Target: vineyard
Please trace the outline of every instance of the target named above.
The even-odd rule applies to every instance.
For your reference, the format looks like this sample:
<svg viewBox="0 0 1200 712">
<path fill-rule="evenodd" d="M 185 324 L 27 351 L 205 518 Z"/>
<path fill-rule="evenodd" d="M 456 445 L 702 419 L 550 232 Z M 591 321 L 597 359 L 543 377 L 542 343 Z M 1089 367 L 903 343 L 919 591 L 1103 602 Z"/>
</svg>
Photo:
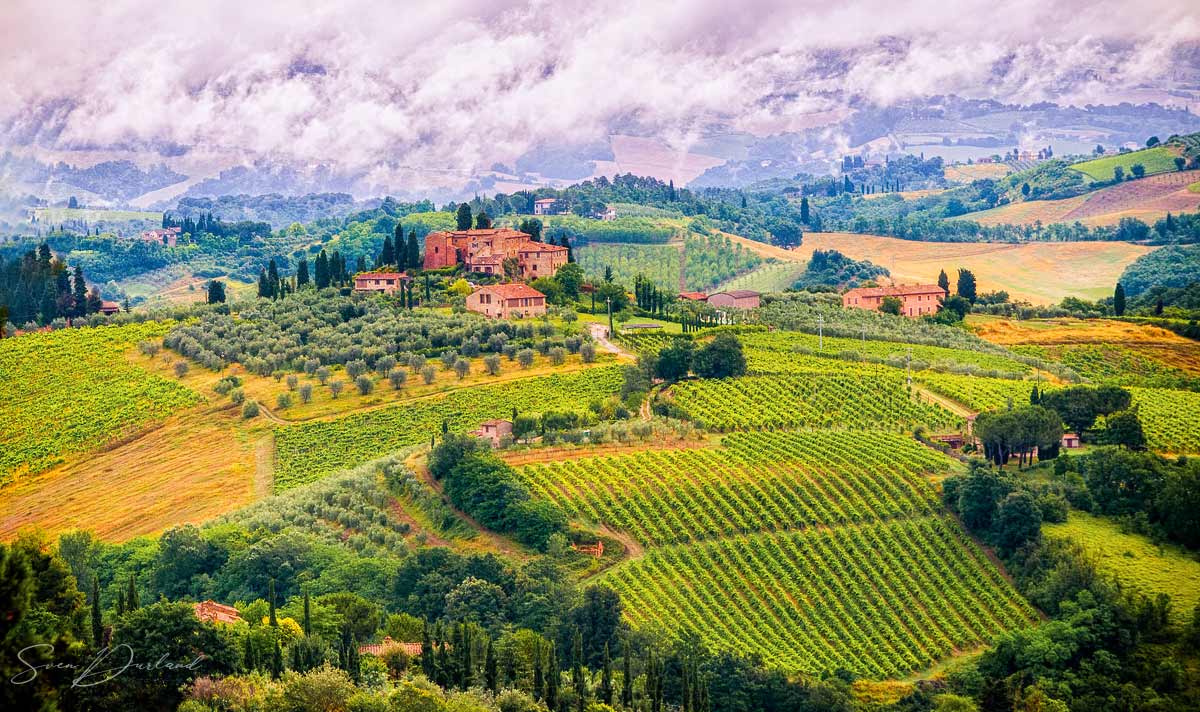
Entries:
<svg viewBox="0 0 1200 712">
<path fill-rule="evenodd" d="M 692 631 L 713 648 L 762 655 L 767 662 L 789 671 L 830 672 L 841 669 L 872 678 L 897 677 L 925 668 L 957 650 L 970 649 L 995 639 L 1003 632 L 1035 621 L 1035 612 L 997 572 L 969 538 L 947 517 L 933 515 L 824 529 L 732 537 L 699 543 L 650 549 L 645 556 L 611 570 L 602 580 L 619 592 L 634 626 Z"/>
<path fill-rule="evenodd" d="M 924 475 L 947 472 L 952 462 L 903 435 L 878 432 L 819 431 L 791 433 L 741 433 L 725 436 L 722 448 L 707 448 L 650 450 L 624 455 L 530 464 L 518 470 L 534 494 L 553 501 L 572 517 L 627 531 L 645 545 L 686 543 L 717 537 L 864 522 L 882 518 L 932 514 L 939 510 L 936 494 Z"/>
<path fill-rule="evenodd" d="M 959 419 L 944 408 L 917 400 L 907 392 L 903 374 L 889 369 L 877 375 L 843 373 L 803 376 L 757 376 L 718 380 L 690 381 L 677 384 L 670 390 L 674 403 L 690 416 L 710 428 L 721 431 L 752 429 L 832 428 L 910 430 L 917 425 L 939 428 L 958 427 Z"/>
<path fill-rule="evenodd" d="M 745 333 L 738 338 L 748 348 L 784 353 L 800 351 L 816 355 L 837 356 L 851 353 L 882 360 L 901 366 L 910 354 L 917 371 L 927 367 L 949 368 L 964 367 L 987 371 L 1020 374 L 1029 373 L 1032 367 L 1009 356 L 984 352 L 898 342 L 825 336 L 822 344 L 817 335 L 787 331 Z"/>
<path fill-rule="evenodd" d="M 662 288 L 672 291 L 679 289 L 682 268 L 686 289 L 706 291 L 740 274 L 748 272 L 763 263 L 760 257 L 725 237 L 693 234 L 684 238 L 681 257 L 679 245 L 662 245 L 594 244 L 579 248 L 577 252 L 577 261 L 586 273 L 593 278 L 603 277 L 607 268 L 611 268 L 615 280 L 629 284 L 640 274 L 650 279 Z"/>
<path fill-rule="evenodd" d="M 125 353 L 139 341 L 159 337 L 169 329 L 169 324 L 151 322 L 117 327 L 79 328 L 29 334 L 0 341 L 0 383 L 7 384 L 0 427 L 0 485 L 6 484 L 22 472 L 37 473 L 62 461 L 66 455 L 97 448 L 200 401 L 200 396 L 170 380 L 155 376 L 126 361 Z"/>
<path fill-rule="evenodd" d="M 1036 382 L 949 374 L 932 372 L 917 373 L 916 379 L 931 390 L 964 405 L 973 411 L 979 412 L 1007 407 L 1010 401 L 1015 406 L 1027 405 Z"/>
<path fill-rule="evenodd" d="M 1138 407 L 1148 445 L 1153 450 L 1172 453 L 1200 453 L 1200 393 L 1176 390 L 1134 387 L 1129 389 L 1133 396 L 1133 404 Z"/>
<path fill-rule="evenodd" d="M 423 399 L 355 414 L 332 420 L 280 427 L 275 430 L 277 461 L 275 473 L 275 490 L 280 491 L 318 479 L 332 472 L 365 462 L 402 448 L 426 442 L 441 430 L 444 421 L 453 432 L 466 432 L 487 419 L 511 417 L 512 410 L 531 414 L 554 410 L 585 410 L 592 402 L 602 401 L 618 391 L 621 383 L 620 368 L 598 367 L 575 373 L 564 373 L 454 391 L 441 398 Z"/>
</svg>

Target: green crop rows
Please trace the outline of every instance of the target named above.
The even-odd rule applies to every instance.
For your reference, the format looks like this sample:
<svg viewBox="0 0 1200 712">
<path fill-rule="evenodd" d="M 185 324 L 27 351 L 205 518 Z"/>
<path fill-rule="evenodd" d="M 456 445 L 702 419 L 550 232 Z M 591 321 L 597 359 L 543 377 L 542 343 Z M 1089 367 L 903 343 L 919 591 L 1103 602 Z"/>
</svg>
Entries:
<svg viewBox="0 0 1200 712">
<path fill-rule="evenodd" d="M 170 380 L 151 374 L 126 360 L 126 352 L 139 341 L 161 337 L 171 326 L 167 322 L 151 322 L 123 326 L 69 329 L 25 335 L 0 341 L 0 383 L 5 384 L 0 429 L 0 485 L 8 482 L 20 472 L 38 472 L 61 462 L 66 455 L 93 449 L 201 400 L 198 394 Z"/>
<path fill-rule="evenodd" d="M 817 431 L 790 433 L 737 433 L 725 437 L 723 448 L 645 451 L 621 456 L 579 459 L 528 465 L 519 469 L 533 492 L 559 504 L 570 516 L 627 531 L 644 544 L 672 544 L 722 536 L 859 522 L 880 518 L 934 513 L 938 507 L 935 491 L 923 475 L 946 472 L 951 461 L 903 435 L 878 432 Z"/>
<path fill-rule="evenodd" d="M 936 490 L 926 478 L 958 467 L 954 462 L 901 434 L 867 431 L 755 432 L 728 434 L 720 447 L 649 451 L 521 466 L 518 471 L 535 495 L 555 502 L 576 521 L 625 531 L 647 547 L 646 553 L 606 572 L 601 579 L 622 594 L 627 616 L 635 626 L 694 632 L 715 649 L 756 654 L 790 672 L 829 672 L 840 668 L 871 677 L 897 677 L 928 666 L 954 651 L 976 647 L 1034 619 L 1034 612 L 1004 580 L 954 521 L 940 513 Z"/>
<path fill-rule="evenodd" d="M 879 375 L 837 373 L 782 376 L 756 376 L 719 380 L 691 381 L 678 384 L 671 389 L 675 404 L 708 427 L 723 431 L 763 428 L 773 429 L 798 428 L 909 429 L 915 426 L 950 427 L 958 425 L 958 418 L 945 409 L 918 400 L 908 393 L 902 373 L 889 369 Z"/>
<path fill-rule="evenodd" d="M 1010 401 L 1016 406 L 1027 405 L 1036 382 L 958 375 L 930 372 L 922 372 L 915 377 L 921 383 L 938 393 L 966 406 L 971 410 L 979 412 L 1007 407 Z"/>
<path fill-rule="evenodd" d="M 602 579 L 620 593 L 633 625 L 692 630 L 714 648 L 757 654 L 788 671 L 824 672 L 843 669 L 874 678 L 897 677 L 926 667 L 953 652 L 994 640 L 1001 632 L 1031 623 L 1036 617 L 1027 603 L 1005 582 L 961 529 L 948 517 L 933 515 L 824 529 L 730 537 L 700 543 L 649 549 L 646 555 L 614 569 Z"/>
<path fill-rule="evenodd" d="M 1200 453 L 1200 393 L 1176 390 L 1145 388 L 1130 388 L 1134 403 L 1138 408 L 1139 414 L 1150 449 L 1172 453 Z"/>
<path fill-rule="evenodd" d="M 444 420 L 455 433 L 471 430 L 485 420 L 510 416 L 514 408 L 523 413 L 539 413 L 549 410 L 584 410 L 593 401 L 604 399 L 620 390 L 621 370 L 616 367 L 598 367 L 575 373 L 557 374 L 459 390 L 437 399 L 424 399 L 350 415 L 332 420 L 280 427 L 275 430 L 277 457 L 275 486 L 278 491 L 316 480 L 329 473 L 380 457 L 401 448 L 429 441 L 430 437 L 440 432 Z"/>
</svg>

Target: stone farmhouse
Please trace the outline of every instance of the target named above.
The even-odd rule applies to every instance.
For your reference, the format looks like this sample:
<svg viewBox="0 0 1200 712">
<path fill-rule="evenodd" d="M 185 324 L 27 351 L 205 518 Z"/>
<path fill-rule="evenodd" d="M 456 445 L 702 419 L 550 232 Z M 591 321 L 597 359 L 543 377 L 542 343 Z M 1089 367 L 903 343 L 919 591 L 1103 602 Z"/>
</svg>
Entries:
<svg viewBox="0 0 1200 712">
<path fill-rule="evenodd" d="M 376 293 L 393 294 L 402 289 L 408 278 L 404 272 L 364 272 L 354 275 L 354 291 L 360 293 Z"/>
<path fill-rule="evenodd" d="M 140 233 L 139 239 L 149 242 L 156 242 L 171 247 L 176 246 L 178 238 L 181 233 L 181 227 L 171 227 L 167 228 L 160 228 L 147 230 Z"/>
<path fill-rule="evenodd" d="M 242 620 L 239 613 L 236 608 L 229 606 L 217 603 L 211 600 L 207 600 L 193 604 L 193 608 L 196 616 L 199 620 L 211 623 L 226 623 L 231 624 L 236 623 Z"/>
<path fill-rule="evenodd" d="M 761 296 L 759 292 L 748 290 L 731 290 L 724 292 L 720 292 L 709 295 L 706 300 L 709 305 L 718 308 L 754 309 L 760 306 Z"/>
<path fill-rule="evenodd" d="M 544 294 L 523 283 L 513 283 L 484 286 L 477 289 L 466 298 L 466 309 L 491 317 L 505 319 L 539 316 L 546 313 L 546 299 Z"/>
<path fill-rule="evenodd" d="M 553 276 L 557 269 L 567 263 L 568 248 L 534 241 L 531 235 L 509 228 L 491 228 L 457 231 L 442 231 L 430 233 L 426 238 L 424 268 L 437 269 L 462 263 L 467 271 L 495 275 L 504 275 L 503 261 L 514 258 L 519 265 L 522 279 L 533 279 L 544 276 Z"/>
<path fill-rule="evenodd" d="M 910 317 L 916 317 L 937 312 L 942 302 L 948 295 L 947 291 L 935 284 L 930 285 L 908 285 L 881 287 L 862 287 L 851 289 L 842 295 L 843 308 L 857 308 L 878 311 L 884 298 L 893 297 L 901 301 L 901 314 Z"/>
</svg>

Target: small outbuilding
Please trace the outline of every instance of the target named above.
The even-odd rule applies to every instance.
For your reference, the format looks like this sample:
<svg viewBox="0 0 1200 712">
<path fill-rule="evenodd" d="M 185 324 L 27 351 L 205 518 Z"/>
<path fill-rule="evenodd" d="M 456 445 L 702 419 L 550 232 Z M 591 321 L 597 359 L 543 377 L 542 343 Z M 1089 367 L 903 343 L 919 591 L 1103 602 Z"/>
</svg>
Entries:
<svg viewBox="0 0 1200 712">
<path fill-rule="evenodd" d="M 718 308 L 725 308 L 752 309 L 760 306 L 761 296 L 759 292 L 748 290 L 732 290 L 725 292 L 715 293 L 707 297 L 707 303 L 711 306 Z"/>
<path fill-rule="evenodd" d="M 489 440 L 493 448 L 499 447 L 501 439 L 507 435 L 511 436 L 513 432 L 513 422 L 501 419 L 496 419 L 483 422 L 479 428 L 471 434 L 482 439 Z"/>
</svg>

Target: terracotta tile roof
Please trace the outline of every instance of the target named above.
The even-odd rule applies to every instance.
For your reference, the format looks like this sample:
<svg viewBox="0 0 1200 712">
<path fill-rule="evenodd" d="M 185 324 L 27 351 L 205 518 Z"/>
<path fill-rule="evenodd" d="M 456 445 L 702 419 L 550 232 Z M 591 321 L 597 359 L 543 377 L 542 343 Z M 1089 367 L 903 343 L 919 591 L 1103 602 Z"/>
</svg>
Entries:
<svg viewBox="0 0 1200 712">
<path fill-rule="evenodd" d="M 742 298 L 757 297 L 761 294 L 752 290 L 747 290 L 741 289 L 739 290 L 732 290 L 724 292 L 720 292 L 719 294 L 725 294 L 737 298 Z M 715 294 L 709 296 L 716 296 Z"/>
<path fill-rule="evenodd" d="M 527 245 L 523 246 L 518 249 L 520 253 L 543 252 L 566 252 L 568 248 L 557 245 L 535 242 L 531 242 Z"/>
<path fill-rule="evenodd" d="M 106 301 L 102 301 L 101 309 L 112 309 L 121 310 L 121 305 L 117 302 L 104 300 Z"/>
<path fill-rule="evenodd" d="M 523 236 L 531 237 L 526 233 L 506 227 L 504 228 L 472 229 L 467 230 L 439 231 L 429 234 L 439 236 L 445 236 L 474 238 L 493 237 L 509 237 L 514 238 Z"/>
<path fill-rule="evenodd" d="M 543 204 L 554 203 L 559 200 L 555 198 L 544 198 L 533 201 L 537 204 Z"/>
<path fill-rule="evenodd" d="M 217 603 L 211 600 L 193 604 L 194 611 L 197 618 L 202 621 L 209 622 L 235 623 L 242 620 L 236 608 L 229 606 Z"/>
<path fill-rule="evenodd" d="M 849 290 L 844 294 L 852 296 L 869 297 L 920 295 L 931 294 L 940 294 L 945 295 L 947 291 L 935 284 L 930 285 L 906 285 L 882 287 L 862 287 Z"/>
<path fill-rule="evenodd" d="M 698 301 L 703 301 L 707 299 L 707 295 L 702 292 L 682 292 L 678 294 L 680 298 Z"/>
<path fill-rule="evenodd" d="M 354 279 L 400 279 L 406 277 L 406 273 L 402 272 L 364 272 L 355 275 Z"/>
<path fill-rule="evenodd" d="M 479 288 L 475 293 L 487 293 L 499 296 L 501 298 L 506 299 L 539 297 L 544 297 L 545 295 L 539 291 L 523 283 L 511 283 L 507 284 L 491 285 Z"/>
<path fill-rule="evenodd" d="M 379 644 L 373 644 L 361 645 L 359 648 L 359 654 L 371 654 L 377 656 L 381 656 L 388 650 L 394 648 L 401 648 L 410 658 L 420 656 L 421 652 L 421 642 L 412 643 L 395 641 L 389 637 L 385 637 Z"/>
</svg>

